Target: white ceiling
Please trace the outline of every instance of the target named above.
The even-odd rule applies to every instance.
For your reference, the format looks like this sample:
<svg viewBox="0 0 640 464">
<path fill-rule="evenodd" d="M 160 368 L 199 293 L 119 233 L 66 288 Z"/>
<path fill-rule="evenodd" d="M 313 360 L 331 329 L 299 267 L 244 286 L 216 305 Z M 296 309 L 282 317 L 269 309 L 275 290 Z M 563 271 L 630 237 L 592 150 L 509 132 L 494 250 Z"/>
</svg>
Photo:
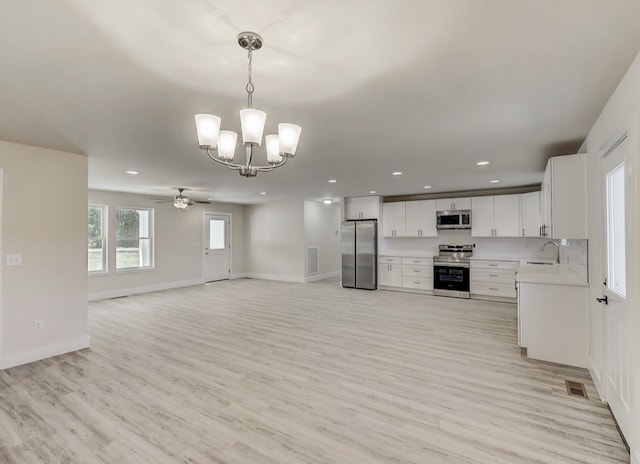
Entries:
<svg viewBox="0 0 640 464">
<path fill-rule="evenodd" d="M 239 1 L 189 0 L 59 0 L 55 2 L 0 0 L 0 139 L 89 155 L 89 188 L 172 195 L 171 187 L 188 187 L 192 198 L 245 203 L 365 195 L 372 189 L 383 195 L 424 193 L 423 185 L 433 185 L 432 192 L 491 188 L 490 179 L 501 179 L 500 187 L 539 184 L 547 157 L 575 152 L 640 48 L 640 0 L 342 0 L 306 1 L 284 0 Z M 284 167 L 249 180 L 208 160 L 197 146 L 193 114 L 206 111 L 223 117 L 222 127 L 239 131 L 238 111 L 246 105 L 246 52 L 237 45 L 236 35 L 245 29 L 260 33 L 266 44 L 254 54 L 254 106 L 267 112 L 267 131 L 274 131 L 278 122 L 294 122 L 304 126 L 297 156 Z M 488 167 L 476 167 L 477 160 L 492 161 Z M 137 177 L 124 174 L 129 169 L 141 172 Z"/>
</svg>

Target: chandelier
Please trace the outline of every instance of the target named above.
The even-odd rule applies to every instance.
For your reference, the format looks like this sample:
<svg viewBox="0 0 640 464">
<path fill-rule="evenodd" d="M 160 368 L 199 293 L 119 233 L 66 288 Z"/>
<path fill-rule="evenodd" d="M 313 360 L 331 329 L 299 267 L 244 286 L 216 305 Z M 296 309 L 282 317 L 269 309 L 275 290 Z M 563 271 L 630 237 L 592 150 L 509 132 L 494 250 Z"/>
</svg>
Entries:
<svg viewBox="0 0 640 464">
<path fill-rule="evenodd" d="M 240 117 L 243 143 L 245 151 L 245 163 L 234 163 L 237 135 L 234 131 L 220 130 L 221 118 L 211 114 L 196 114 L 195 118 L 199 147 L 206 152 L 210 159 L 216 162 L 238 171 L 241 176 L 254 177 L 260 172 L 270 171 L 286 164 L 287 160 L 294 157 L 296 151 L 302 128 L 297 125 L 289 123 L 278 123 L 278 134 L 270 134 L 265 136 L 266 153 L 267 165 L 254 165 L 254 149 L 261 146 L 266 119 L 266 113 L 252 107 L 252 96 L 255 88 L 252 79 L 252 52 L 262 47 L 262 39 L 258 34 L 251 32 L 243 32 L 238 35 L 238 44 L 248 52 L 248 81 L 246 85 L 247 99 L 247 108 L 240 110 Z"/>
</svg>

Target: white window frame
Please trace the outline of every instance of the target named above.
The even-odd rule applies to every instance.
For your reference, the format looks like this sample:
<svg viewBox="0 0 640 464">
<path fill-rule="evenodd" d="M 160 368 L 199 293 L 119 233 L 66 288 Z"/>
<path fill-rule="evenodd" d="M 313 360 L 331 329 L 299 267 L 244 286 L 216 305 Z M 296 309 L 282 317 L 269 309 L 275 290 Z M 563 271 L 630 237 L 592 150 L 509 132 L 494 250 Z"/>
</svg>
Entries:
<svg viewBox="0 0 640 464">
<path fill-rule="evenodd" d="M 89 275 L 108 274 L 108 243 L 107 239 L 108 233 L 108 205 L 90 204 L 89 203 L 87 213 L 89 216 L 89 209 L 92 208 L 101 210 L 102 216 L 101 233 L 100 237 L 88 237 L 88 241 L 97 239 L 102 240 L 102 268 L 98 270 L 88 270 L 89 263 L 89 259 L 88 257 L 87 268 Z M 87 250 L 89 255 L 89 246 Z"/>
<path fill-rule="evenodd" d="M 114 248 L 115 254 L 114 261 L 115 269 L 118 273 L 153 269 L 155 260 L 154 239 L 154 208 L 124 206 L 119 206 L 115 208 L 115 243 Z M 118 268 L 118 247 L 117 245 L 119 240 L 148 240 L 149 263 L 145 265 L 122 267 Z M 140 234 L 136 236 L 126 237 L 118 237 L 118 226 L 117 222 L 118 214 L 121 210 L 147 211 L 149 214 L 148 235 L 144 236 Z"/>
</svg>

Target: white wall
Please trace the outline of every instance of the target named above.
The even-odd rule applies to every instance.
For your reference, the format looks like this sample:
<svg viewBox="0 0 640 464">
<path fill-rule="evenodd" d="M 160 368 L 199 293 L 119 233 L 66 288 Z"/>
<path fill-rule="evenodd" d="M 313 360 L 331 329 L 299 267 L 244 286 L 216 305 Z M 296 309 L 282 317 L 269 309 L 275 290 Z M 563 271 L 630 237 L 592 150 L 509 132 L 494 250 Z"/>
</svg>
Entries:
<svg viewBox="0 0 640 464">
<path fill-rule="evenodd" d="M 245 207 L 241 205 L 219 203 L 191 205 L 187 212 L 181 212 L 169 203 L 159 203 L 145 195 L 89 190 L 89 204 L 108 205 L 108 273 L 89 276 L 89 299 L 98 299 L 203 283 L 202 243 L 203 239 L 203 212 L 230 213 L 232 233 L 231 238 L 232 252 L 231 273 L 234 278 L 245 274 L 245 237 Z M 155 265 L 153 269 L 145 270 L 116 271 L 114 242 L 115 238 L 115 207 L 135 207 L 154 208 L 154 235 Z"/>
<path fill-rule="evenodd" d="M 341 267 L 340 242 L 340 206 L 336 203 L 328 205 L 315 201 L 304 201 L 304 223 L 306 243 L 306 248 L 313 247 L 318 247 L 318 271 L 317 275 L 310 275 L 306 273 L 307 281 L 321 279 L 339 275 Z M 305 272 L 307 267 L 305 264 Z"/>
<path fill-rule="evenodd" d="M 3 182 L 2 229 L 2 279 L 0 368 L 5 368 L 88 347 L 89 343 L 87 319 L 87 160 L 85 156 L 0 141 L 0 169 L 4 170 Z M 22 254 L 22 266 L 5 266 L 6 254 Z M 35 319 L 44 320 L 44 328 L 37 332 L 33 329 Z"/>
<path fill-rule="evenodd" d="M 246 254 L 247 273 L 248 277 L 298 282 L 305 282 L 305 266 L 306 260 L 304 216 L 304 201 L 295 201 L 246 206 Z"/>
<path fill-rule="evenodd" d="M 589 330 L 591 371 L 599 390 L 603 391 L 601 377 L 605 366 L 603 310 L 607 310 L 602 305 L 596 304 L 594 298 L 601 295 L 600 281 L 603 275 L 601 263 L 603 253 L 602 218 L 601 212 L 602 196 L 598 187 L 600 183 L 600 158 L 603 154 L 602 150 L 607 148 L 626 130 L 630 129 L 633 157 L 631 161 L 632 174 L 630 178 L 631 186 L 635 200 L 635 209 L 630 216 L 635 219 L 635 235 L 631 241 L 636 244 L 640 239 L 640 184 L 637 177 L 637 168 L 640 164 L 640 122 L 640 54 L 639 54 L 606 105 L 590 132 L 583 146 L 588 155 L 587 185 L 591 187 L 588 191 L 588 210 L 590 279 L 591 283 Z M 636 400 L 634 417 L 635 427 L 633 442 L 640 443 L 640 358 L 640 312 L 638 305 L 639 298 L 637 293 L 640 286 L 640 255 L 636 252 L 628 252 L 627 261 L 632 269 L 631 278 L 627 285 L 629 299 L 633 302 L 635 322 L 632 328 L 631 340 L 635 340 L 634 352 L 629 356 L 635 363 L 635 376 L 636 382 L 632 396 Z M 640 464 L 640 449 L 632 449 L 632 463 Z M 635 112 L 636 119 L 632 124 L 632 116 Z"/>
</svg>

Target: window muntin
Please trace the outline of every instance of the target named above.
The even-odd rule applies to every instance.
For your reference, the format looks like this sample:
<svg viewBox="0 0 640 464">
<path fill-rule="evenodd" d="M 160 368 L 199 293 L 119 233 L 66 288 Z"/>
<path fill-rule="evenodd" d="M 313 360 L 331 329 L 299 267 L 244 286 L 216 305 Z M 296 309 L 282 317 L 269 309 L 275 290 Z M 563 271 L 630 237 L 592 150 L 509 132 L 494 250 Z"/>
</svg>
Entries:
<svg viewBox="0 0 640 464">
<path fill-rule="evenodd" d="M 88 273 L 98 273 L 107 272 L 106 226 L 106 216 L 107 207 L 103 205 L 88 205 Z"/>
<path fill-rule="evenodd" d="M 144 208 L 116 208 L 116 270 L 148 268 L 153 267 L 153 249 L 152 245 L 153 223 L 153 210 Z"/>
</svg>

